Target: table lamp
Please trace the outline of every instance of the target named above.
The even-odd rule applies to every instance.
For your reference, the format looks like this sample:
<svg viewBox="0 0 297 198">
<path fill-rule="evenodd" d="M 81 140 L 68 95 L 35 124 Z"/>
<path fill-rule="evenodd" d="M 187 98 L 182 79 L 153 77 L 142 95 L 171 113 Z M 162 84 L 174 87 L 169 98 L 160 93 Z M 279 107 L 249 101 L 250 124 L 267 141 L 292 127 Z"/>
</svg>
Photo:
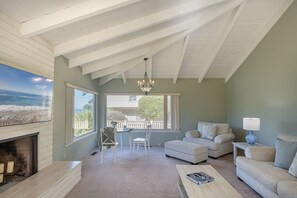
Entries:
<svg viewBox="0 0 297 198">
<path fill-rule="evenodd" d="M 245 138 L 248 144 L 254 145 L 257 139 L 257 138 L 254 134 L 253 132 L 255 131 L 259 131 L 260 129 L 260 118 L 243 118 L 243 128 L 244 130 L 248 130 L 250 131 L 248 135 Z"/>
</svg>

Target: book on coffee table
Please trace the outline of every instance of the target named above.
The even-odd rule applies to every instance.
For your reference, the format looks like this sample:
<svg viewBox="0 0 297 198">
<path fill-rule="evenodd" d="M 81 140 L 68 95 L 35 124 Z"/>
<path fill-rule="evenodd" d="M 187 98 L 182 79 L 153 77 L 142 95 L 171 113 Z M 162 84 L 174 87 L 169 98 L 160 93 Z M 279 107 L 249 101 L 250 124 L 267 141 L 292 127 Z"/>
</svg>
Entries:
<svg viewBox="0 0 297 198">
<path fill-rule="evenodd" d="M 196 172 L 194 173 L 186 174 L 186 177 L 190 180 L 197 184 L 198 185 L 200 185 L 206 183 L 212 182 L 214 179 L 214 178 L 203 172 Z"/>
</svg>

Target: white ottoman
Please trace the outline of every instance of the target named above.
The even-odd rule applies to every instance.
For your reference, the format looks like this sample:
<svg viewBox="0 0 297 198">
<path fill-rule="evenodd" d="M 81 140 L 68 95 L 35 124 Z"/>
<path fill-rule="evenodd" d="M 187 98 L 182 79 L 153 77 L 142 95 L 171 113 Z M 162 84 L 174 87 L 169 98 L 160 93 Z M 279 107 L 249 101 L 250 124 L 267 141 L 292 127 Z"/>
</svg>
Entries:
<svg viewBox="0 0 297 198">
<path fill-rule="evenodd" d="M 185 161 L 191 162 L 192 164 L 196 164 L 203 161 L 207 161 L 208 157 L 208 150 L 207 146 L 191 143 L 179 140 L 172 140 L 174 141 L 165 142 L 165 155 L 168 157 L 173 157 L 184 160 Z"/>
</svg>

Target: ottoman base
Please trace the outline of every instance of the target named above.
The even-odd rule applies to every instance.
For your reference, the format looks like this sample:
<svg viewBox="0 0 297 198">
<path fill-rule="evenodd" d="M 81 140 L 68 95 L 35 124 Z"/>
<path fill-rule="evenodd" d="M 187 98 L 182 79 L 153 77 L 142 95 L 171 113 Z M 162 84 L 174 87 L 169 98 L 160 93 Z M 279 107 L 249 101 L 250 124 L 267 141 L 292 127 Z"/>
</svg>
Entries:
<svg viewBox="0 0 297 198">
<path fill-rule="evenodd" d="M 198 144 L 190 143 L 178 140 L 173 140 L 175 141 L 166 142 L 165 145 L 165 155 L 171 157 L 172 157 L 183 160 L 189 162 L 193 164 L 196 164 L 203 161 L 207 161 L 208 157 L 208 150 L 206 146 L 203 146 Z"/>
<path fill-rule="evenodd" d="M 195 158 L 191 156 L 183 156 L 183 158 L 179 158 L 175 157 L 165 154 L 166 157 L 173 158 L 181 160 L 188 162 L 189 162 L 193 165 L 196 165 L 200 163 L 207 162 L 207 159 L 205 159 L 205 161 L 203 156 Z M 184 159 L 188 158 L 187 159 L 187 160 Z"/>
</svg>

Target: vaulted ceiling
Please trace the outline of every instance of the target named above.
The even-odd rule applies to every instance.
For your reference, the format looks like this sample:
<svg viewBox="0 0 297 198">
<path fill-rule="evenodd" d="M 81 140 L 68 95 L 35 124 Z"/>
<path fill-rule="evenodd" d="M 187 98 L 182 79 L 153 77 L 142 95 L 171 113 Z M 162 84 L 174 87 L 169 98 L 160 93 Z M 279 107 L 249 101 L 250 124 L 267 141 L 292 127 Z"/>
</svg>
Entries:
<svg viewBox="0 0 297 198">
<path fill-rule="evenodd" d="M 69 59 L 69 68 L 82 67 L 82 75 L 91 75 L 91 79 L 99 79 L 99 84 L 102 85 L 115 78 L 121 77 L 125 83 L 128 78 L 142 78 L 144 71 L 144 57 L 149 57 L 148 70 L 149 78 L 172 78 L 175 84 L 179 78 L 196 78 L 200 84 L 204 78 L 224 78 L 226 83 L 238 68 L 287 9 L 294 0 L 147 0 L 25 0 L 0 0 L 0 9 L 20 23 L 20 34 L 24 37 L 40 36 L 53 45 L 55 56 L 62 55 Z"/>
</svg>

